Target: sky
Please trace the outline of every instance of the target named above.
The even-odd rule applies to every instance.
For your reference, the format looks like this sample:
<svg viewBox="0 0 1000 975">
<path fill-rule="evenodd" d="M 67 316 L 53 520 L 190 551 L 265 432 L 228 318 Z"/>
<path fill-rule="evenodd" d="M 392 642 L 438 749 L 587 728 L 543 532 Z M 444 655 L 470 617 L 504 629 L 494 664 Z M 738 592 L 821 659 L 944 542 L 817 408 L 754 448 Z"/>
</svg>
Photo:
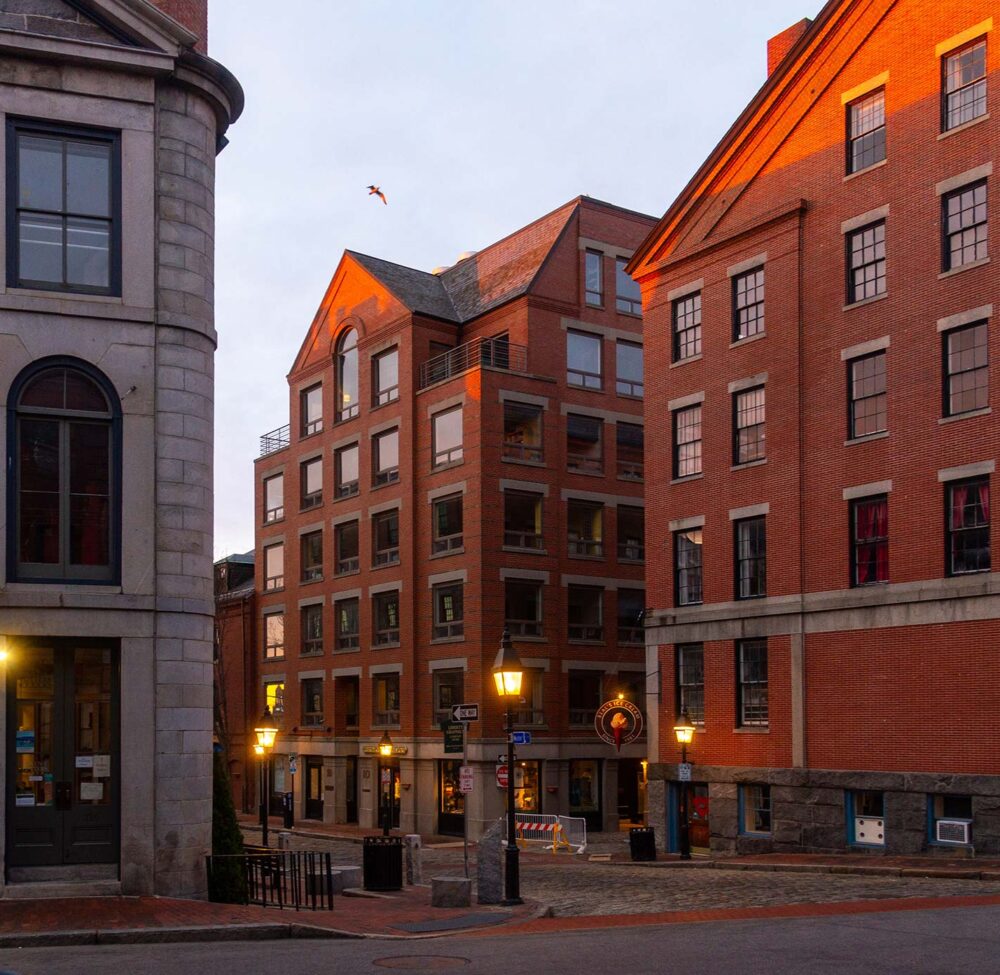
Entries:
<svg viewBox="0 0 1000 975">
<path fill-rule="evenodd" d="M 822 0 L 698 0 L 284 0 L 209 0 L 209 52 L 239 77 L 247 105 L 217 163 L 216 210 L 216 558 L 254 547 L 253 468 L 261 434 L 288 423 L 288 371 L 345 248 L 428 271 L 494 242 L 581 194 L 660 217 L 766 79 L 766 40 L 806 16 L 815 17 Z M 370 182 L 383 187 L 388 207 L 367 194 Z"/>
</svg>

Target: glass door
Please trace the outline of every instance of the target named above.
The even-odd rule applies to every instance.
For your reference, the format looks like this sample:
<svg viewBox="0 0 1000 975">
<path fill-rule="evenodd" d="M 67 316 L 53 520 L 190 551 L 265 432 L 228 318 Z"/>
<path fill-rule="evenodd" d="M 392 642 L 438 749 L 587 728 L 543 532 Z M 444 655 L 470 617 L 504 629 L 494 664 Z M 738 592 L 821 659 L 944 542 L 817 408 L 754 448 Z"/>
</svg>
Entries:
<svg viewBox="0 0 1000 975">
<path fill-rule="evenodd" d="M 323 766 L 322 758 L 313 758 L 307 757 L 305 761 L 305 819 L 323 820 L 323 788 L 322 784 Z"/>
<path fill-rule="evenodd" d="M 346 809 L 345 818 L 347 823 L 358 823 L 358 761 L 356 756 L 347 756 L 346 761 L 346 767 L 345 771 L 346 777 Z"/>
<path fill-rule="evenodd" d="M 464 808 L 465 796 L 460 790 L 459 771 L 462 761 L 446 759 L 438 761 L 439 773 L 439 796 L 438 833 L 442 835 L 462 836 L 464 832 Z"/>
</svg>

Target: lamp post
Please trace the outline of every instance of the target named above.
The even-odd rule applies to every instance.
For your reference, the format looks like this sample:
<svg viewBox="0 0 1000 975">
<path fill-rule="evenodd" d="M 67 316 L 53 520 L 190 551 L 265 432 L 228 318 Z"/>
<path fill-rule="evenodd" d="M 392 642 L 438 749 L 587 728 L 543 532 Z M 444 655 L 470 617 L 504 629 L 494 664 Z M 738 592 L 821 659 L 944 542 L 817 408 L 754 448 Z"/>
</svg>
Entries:
<svg viewBox="0 0 1000 975">
<path fill-rule="evenodd" d="M 681 781 L 680 808 L 680 860 L 691 860 L 689 812 L 690 769 L 686 768 L 679 775 L 685 776 Z M 692 742 L 695 729 L 685 708 L 678 722 L 673 728 L 677 741 L 681 747 L 681 766 L 687 766 L 687 745 Z"/>
<path fill-rule="evenodd" d="M 266 705 L 263 714 L 254 730 L 257 742 L 255 753 L 261 758 L 262 778 L 262 793 L 260 811 L 262 835 L 262 844 L 264 848 L 268 846 L 269 780 L 270 779 L 268 761 L 278 730 L 268 705 Z"/>
<path fill-rule="evenodd" d="M 504 629 L 500 645 L 493 669 L 493 674 L 498 694 L 506 706 L 507 760 L 507 840 L 505 855 L 505 904 L 514 905 L 522 903 L 519 890 L 519 851 L 516 840 L 516 820 L 513 782 L 514 774 L 513 704 L 520 701 L 523 667 L 513 647 L 508 630 Z"/>
<path fill-rule="evenodd" d="M 390 767 L 387 763 L 380 763 L 380 776 L 386 779 L 382 784 L 384 798 L 383 803 L 383 836 L 389 836 L 392 819 L 391 780 Z M 385 731 L 378 744 L 379 755 L 384 759 L 390 759 L 393 753 L 393 744 L 387 730 Z"/>
</svg>

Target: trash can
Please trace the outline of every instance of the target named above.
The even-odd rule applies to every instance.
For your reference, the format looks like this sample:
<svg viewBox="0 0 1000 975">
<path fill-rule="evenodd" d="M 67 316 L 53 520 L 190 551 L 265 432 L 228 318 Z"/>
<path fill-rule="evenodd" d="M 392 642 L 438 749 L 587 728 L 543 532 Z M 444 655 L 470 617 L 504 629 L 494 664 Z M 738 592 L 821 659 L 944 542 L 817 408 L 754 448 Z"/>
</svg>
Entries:
<svg viewBox="0 0 1000 975">
<path fill-rule="evenodd" d="M 284 792 L 282 798 L 283 825 L 285 829 L 291 829 L 294 825 L 294 801 L 292 792 Z"/>
<path fill-rule="evenodd" d="M 363 879 L 364 889 L 371 891 L 390 891 L 401 890 L 403 886 L 403 838 L 399 836 L 370 836 L 363 839 Z"/>
<path fill-rule="evenodd" d="M 631 827 L 629 833 L 629 839 L 631 859 L 634 862 L 647 862 L 656 860 L 655 835 L 654 827 L 646 826 L 642 827 Z"/>
</svg>

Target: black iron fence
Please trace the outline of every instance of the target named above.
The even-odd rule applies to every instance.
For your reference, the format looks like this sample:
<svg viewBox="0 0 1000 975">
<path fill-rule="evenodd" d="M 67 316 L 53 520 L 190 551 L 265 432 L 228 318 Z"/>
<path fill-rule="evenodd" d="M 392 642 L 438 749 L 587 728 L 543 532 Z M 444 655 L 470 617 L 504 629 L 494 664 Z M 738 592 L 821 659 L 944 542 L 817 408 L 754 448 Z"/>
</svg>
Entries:
<svg viewBox="0 0 1000 975">
<path fill-rule="evenodd" d="M 332 910 L 334 893 L 333 865 L 330 853 L 297 851 L 267 851 L 252 849 L 245 854 L 206 856 L 209 891 L 219 888 L 218 879 L 222 876 L 231 877 L 234 872 L 245 879 L 245 903 L 268 907 L 320 910 Z"/>
</svg>

